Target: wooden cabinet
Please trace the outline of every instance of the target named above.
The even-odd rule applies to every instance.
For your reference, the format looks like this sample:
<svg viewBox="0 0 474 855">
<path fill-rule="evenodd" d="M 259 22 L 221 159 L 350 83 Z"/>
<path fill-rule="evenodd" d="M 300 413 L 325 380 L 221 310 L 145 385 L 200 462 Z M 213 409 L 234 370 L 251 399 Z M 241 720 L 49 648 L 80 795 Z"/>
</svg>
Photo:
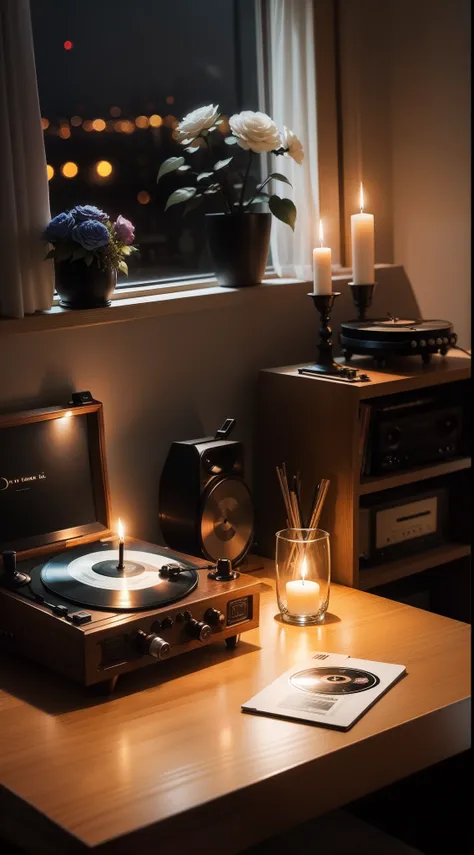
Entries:
<svg viewBox="0 0 474 855">
<path fill-rule="evenodd" d="M 370 375 L 370 382 L 349 383 L 298 374 L 298 366 L 262 370 L 259 375 L 255 461 L 255 492 L 257 512 L 256 528 L 257 552 L 269 557 L 274 557 L 276 531 L 286 527 L 285 512 L 276 475 L 276 465 L 285 460 L 289 473 L 302 473 L 302 506 L 308 509 L 315 484 L 324 476 L 332 481 L 319 526 L 331 533 L 332 579 L 346 585 L 369 589 L 470 555 L 470 545 L 466 536 L 458 538 L 454 532 L 443 544 L 420 553 L 364 569 L 359 569 L 359 510 L 361 497 L 412 484 L 415 492 L 435 480 L 440 483 L 445 479 L 458 478 L 461 492 L 466 489 L 472 460 L 468 455 L 378 477 L 361 476 L 360 445 L 360 405 L 378 397 L 470 380 L 470 358 L 461 352 L 445 357 L 436 356 L 427 367 L 414 357 L 395 362 L 393 369 L 373 371 L 371 359 L 362 358 L 355 363 Z"/>
</svg>

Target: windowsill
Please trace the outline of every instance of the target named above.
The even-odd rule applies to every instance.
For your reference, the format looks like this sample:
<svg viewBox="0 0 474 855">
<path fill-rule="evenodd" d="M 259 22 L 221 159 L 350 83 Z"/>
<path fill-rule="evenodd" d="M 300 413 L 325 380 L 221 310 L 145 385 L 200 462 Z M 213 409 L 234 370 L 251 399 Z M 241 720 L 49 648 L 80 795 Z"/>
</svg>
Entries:
<svg viewBox="0 0 474 855">
<path fill-rule="evenodd" d="M 265 298 L 282 294 L 291 288 L 299 288 L 303 293 L 313 286 L 311 282 L 290 278 L 272 278 L 264 279 L 262 285 L 236 289 L 220 287 L 214 279 L 200 280 L 198 288 L 195 280 L 190 280 L 188 289 L 183 289 L 184 282 L 180 282 L 176 289 L 162 293 L 157 289 L 145 294 L 134 288 L 122 288 L 115 294 L 110 307 L 80 310 L 68 310 L 55 305 L 47 312 L 27 316 L 22 319 L 0 319 L 0 336 L 7 334 L 56 330 L 122 322 L 153 317 L 213 309 L 231 305 L 237 305 L 244 301 Z M 351 280 L 351 269 L 339 268 L 333 275 L 334 291 L 341 284 Z M 376 266 L 376 270 L 383 268 L 391 268 L 397 265 L 381 264 Z"/>
</svg>

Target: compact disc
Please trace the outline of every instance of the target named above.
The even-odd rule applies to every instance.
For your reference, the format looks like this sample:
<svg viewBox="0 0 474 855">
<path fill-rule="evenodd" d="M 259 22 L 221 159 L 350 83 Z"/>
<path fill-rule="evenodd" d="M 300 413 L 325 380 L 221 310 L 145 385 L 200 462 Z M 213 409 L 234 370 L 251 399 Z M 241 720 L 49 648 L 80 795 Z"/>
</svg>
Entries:
<svg viewBox="0 0 474 855">
<path fill-rule="evenodd" d="M 290 682 L 293 686 L 301 691 L 312 694 L 346 694 L 359 692 L 374 688 L 380 681 L 378 677 L 372 673 L 347 667 L 327 667 L 313 668 L 298 672 L 290 677 Z"/>
<path fill-rule="evenodd" d="M 178 561 L 184 569 L 176 576 L 168 578 L 160 576 L 159 569 L 172 560 L 171 554 L 130 549 L 125 549 L 124 560 L 125 569 L 120 572 L 116 566 L 118 561 L 118 551 L 98 545 L 73 549 L 52 558 L 41 568 L 41 582 L 52 592 L 73 602 L 93 608 L 125 611 L 161 607 L 179 600 L 194 590 L 198 582 L 198 573 L 189 562 Z"/>
</svg>

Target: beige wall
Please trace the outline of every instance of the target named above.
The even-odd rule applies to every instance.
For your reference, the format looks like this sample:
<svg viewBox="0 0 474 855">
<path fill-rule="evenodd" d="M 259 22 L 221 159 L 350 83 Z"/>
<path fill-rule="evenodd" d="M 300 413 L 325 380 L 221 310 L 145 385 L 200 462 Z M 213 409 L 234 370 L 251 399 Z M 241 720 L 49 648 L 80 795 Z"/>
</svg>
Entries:
<svg viewBox="0 0 474 855">
<path fill-rule="evenodd" d="M 374 213 L 376 226 L 376 261 L 403 264 L 424 316 L 452 320 L 462 345 L 467 346 L 470 338 L 470 0 L 340 0 L 340 38 L 342 81 L 344 180 L 347 260 L 350 264 L 350 214 L 356 210 L 358 184 L 362 179 L 367 190 L 368 210 Z"/>
<path fill-rule="evenodd" d="M 392 145 L 394 236 L 394 259 L 404 265 L 416 292 L 424 317 L 447 318 L 454 322 L 462 344 L 467 347 L 470 340 L 470 60 L 470 0 L 391 0 L 392 63 Z"/>
</svg>

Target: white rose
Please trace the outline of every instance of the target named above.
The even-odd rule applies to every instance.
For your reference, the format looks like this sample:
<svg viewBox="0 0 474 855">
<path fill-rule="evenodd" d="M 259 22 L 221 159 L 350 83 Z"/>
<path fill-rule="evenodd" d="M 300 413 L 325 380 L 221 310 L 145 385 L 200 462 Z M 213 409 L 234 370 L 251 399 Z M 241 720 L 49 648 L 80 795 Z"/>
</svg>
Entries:
<svg viewBox="0 0 474 855">
<path fill-rule="evenodd" d="M 195 138 L 204 130 L 211 128 L 215 123 L 219 115 L 219 106 L 209 105 L 198 108 L 185 116 L 178 125 L 176 138 L 179 143 L 185 140 L 191 140 Z"/>
<path fill-rule="evenodd" d="M 282 137 L 282 145 L 286 150 L 285 155 L 294 159 L 297 164 L 301 165 L 304 158 L 304 150 L 301 142 L 295 134 L 284 126 Z"/>
<path fill-rule="evenodd" d="M 275 150 L 281 147 L 281 138 L 277 126 L 269 116 L 260 112 L 244 111 L 230 117 L 229 124 L 233 135 L 237 137 L 238 143 L 244 150 L 250 150 L 257 153 L 268 152 Z"/>
</svg>

